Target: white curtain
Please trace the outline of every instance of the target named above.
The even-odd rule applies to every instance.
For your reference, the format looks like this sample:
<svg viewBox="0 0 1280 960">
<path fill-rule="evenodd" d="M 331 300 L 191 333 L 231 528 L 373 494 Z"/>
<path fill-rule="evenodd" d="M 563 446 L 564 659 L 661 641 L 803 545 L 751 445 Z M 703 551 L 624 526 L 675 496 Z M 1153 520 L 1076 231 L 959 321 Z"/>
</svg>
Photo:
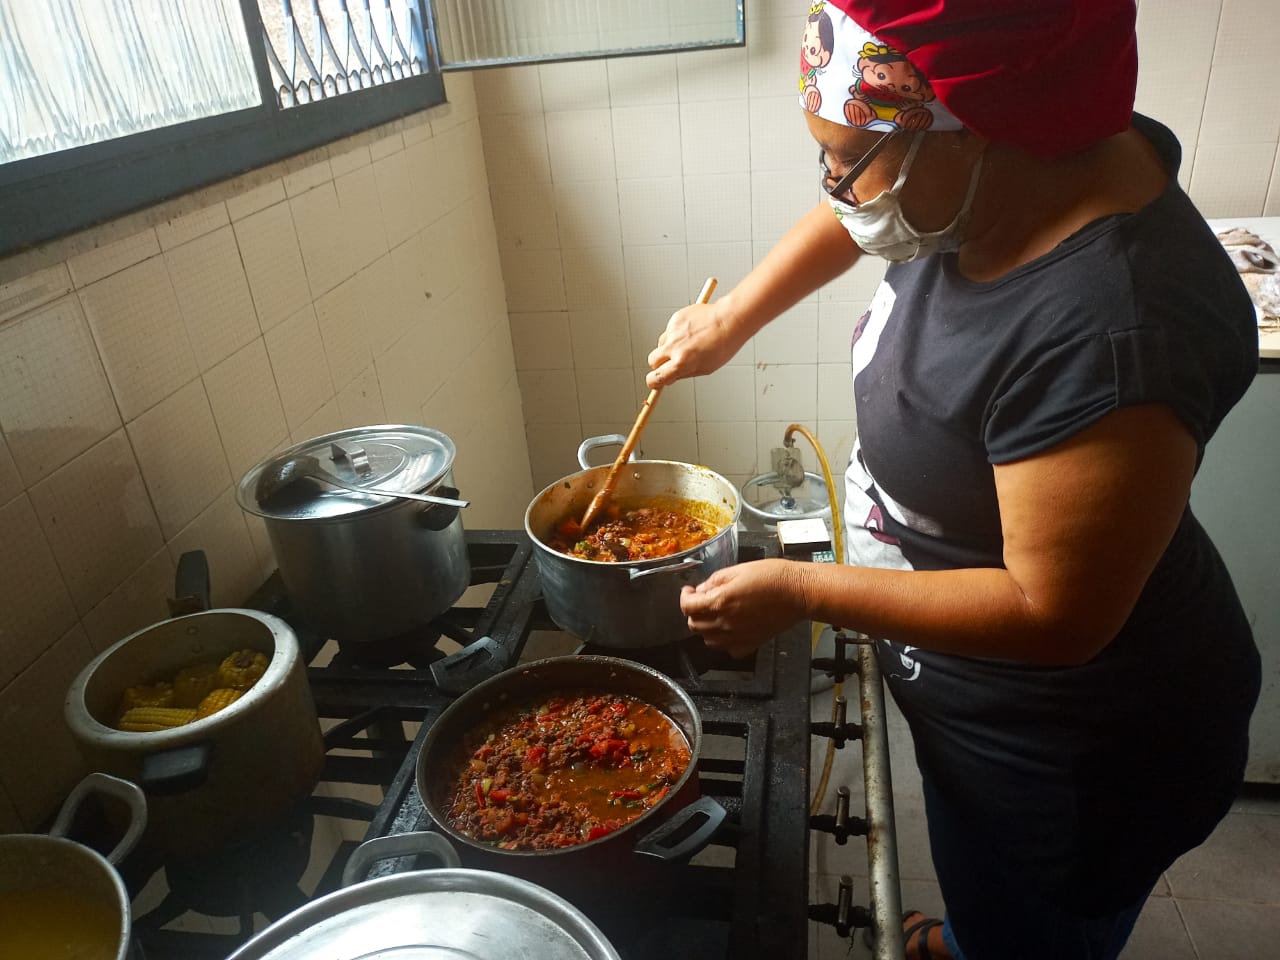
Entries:
<svg viewBox="0 0 1280 960">
<path fill-rule="evenodd" d="M 443 62 L 445 67 L 591 56 L 741 42 L 742 0 L 543 0 L 437 0 L 433 3 Z"/>
<path fill-rule="evenodd" d="M 238 0 L 0 0 L 0 164 L 258 105 L 261 101 Z"/>
</svg>

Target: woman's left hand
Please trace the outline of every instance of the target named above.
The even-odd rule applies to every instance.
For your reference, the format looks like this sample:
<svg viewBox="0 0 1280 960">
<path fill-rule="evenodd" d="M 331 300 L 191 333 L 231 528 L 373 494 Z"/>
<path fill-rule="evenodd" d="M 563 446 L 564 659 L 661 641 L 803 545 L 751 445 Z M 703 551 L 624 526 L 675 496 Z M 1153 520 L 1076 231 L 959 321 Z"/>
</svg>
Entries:
<svg viewBox="0 0 1280 960">
<path fill-rule="evenodd" d="M 734 565 L 717 571 L 696 587 L 684 586 L 679 603 L 691 630 L 702 635 L 708 645 L 738 658 L 749 655 L 770 638 L 804 617 L 804 602 L 800 564 L 794 561 L 767 559 Z"/>
</svg>

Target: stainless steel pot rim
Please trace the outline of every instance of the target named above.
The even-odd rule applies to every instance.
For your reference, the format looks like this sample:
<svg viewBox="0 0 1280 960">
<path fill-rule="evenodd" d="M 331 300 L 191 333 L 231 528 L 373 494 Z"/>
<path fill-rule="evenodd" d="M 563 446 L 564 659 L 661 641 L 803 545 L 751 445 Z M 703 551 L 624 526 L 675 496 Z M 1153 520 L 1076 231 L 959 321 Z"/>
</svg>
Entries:
<svg viewBox="0 0 1280 960">
<path fill-rule="evenodd" d="M 559 896 L 527 880 L 487 870 L 450 867 L 407 872 L 371 879 L 336 891 L 303 906 L 255 936 L 230 956 L 229 960 L 314 957 L 318 947 L 328 950 L 322 955 L 333 960 L 349 960 L 392 953 L 429 956 L 444 955 L 488 960 L 512 956 L 515 943 L 488 941 L 491 951 L 474 953 L 446 943 L 450 926 L 448 912 L 471 907 L 498 911 L 517 926 L 536 928 L 536 940 L 523 944 L 531 960 L 590 958 L 594 960 L 617 960 L 618 954 L 603 934 L 579 909 Z M 405 900 L 410 905 L 419 898 L 425 901 L 404 919 L 421 918 L 416 928 L 387 923 L 385 913 Z M 338 950 L 324 942 L 329 932 L 341 929 L 345 941 L 360 933 L 359 954 Z"/>
<path fill-rule="evenodd" d="M 111 742 L 120 747 L 145 743 L 149 749 L 180 745 L 254 708 L 259 702 L 272 694 L 288 677 L 291 667 L 288 655 L 282 655 L 281 648 L 292 635 L 290 628 L 279 618 L 261 611 L 245 608 L 216 608 L 150 624 L 118 641 L 96 657 L 83 669 L 69 688 L 66 700 L 66 709 L 73 712 L 86 733 L 105 742 Z M 159 628 L 166 628 L 198 618 L 229 614 L 243 616 L 256 621 L 270 629 L 275 647 L 266 671 L 258 681 L 238 699 L 214 714 L 171 729 L 149 732 L 123 731 L 102 723 L 88 710 L 85 699 L 85 690 L 90 680 L 100 667 L 136 638 Z"/>
<path fill-rule="evenodd" d="M 625 825 L 623 829 L 629 832 L 651 818 L 668 800 L 676 796 L 690 778 L 696 776 L 696 762 L 703 734 L 701 716 L 692 698 L 684 688 L 662 672 L 645 664 L 621 658 L 597 655 L 570 655 L 546 658 L 517 665 L 478 684 L 453 702 L 448 708 L 482 699 L 496 688 L 511 682 L 517 674 L 533 672 L 539 669 L 556 669 L 569 662 L 577 664 L 594 664 L 645 675 L 660 682 L 680 698 L 692 719 L 694 735 L 690 744 L 691 761 L 679 779 L 671 785 L 667 798 Z M 435 828 L 451 839 L 467 846 L 507 857 L 537 859 L 543 861 L 572 855 L 586 848 L 607 843 L 621 831 L 568 847 L 539 850 L 515 850 L 503 849 L 468 836 L 449 826 L 418 782 L 419 797 L 435 824 Z M 420 779 L 424 773 L 422 759 L 426 755 L 434 737 L 430 731 L 422 746 L 417 771 Z"/>
</svg>

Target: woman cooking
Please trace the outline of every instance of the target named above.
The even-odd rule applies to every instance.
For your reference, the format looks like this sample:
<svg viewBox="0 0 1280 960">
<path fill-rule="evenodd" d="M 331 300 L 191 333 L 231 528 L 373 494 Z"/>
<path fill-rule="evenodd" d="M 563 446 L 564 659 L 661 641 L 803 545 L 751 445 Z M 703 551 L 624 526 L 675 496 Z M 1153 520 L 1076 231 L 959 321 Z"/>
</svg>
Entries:
<svg viewBox="0 0 1280 960">
<path fill-rule="evenodd" d="M 1216 239 L 1176 181 L 1180 146 L 1167 128 L 1132 113 L 1137 52 L 1132 0 L 960 0 L 926 5 L 894 0 L 839 0 L 812 5 L 805 25 L 799 102 L 818 148 L 822 198 L 732 291 L 714 303 L 678 310 L 649 356 L 651 388 L 716 370 L 769 321 L 870 254 L 892 261 L 872 304 L 854 328 L 851 356 L 859 436 L 845 479 L 848 566 L 765 560 L 723 569 L 680 599 L 690 626 L 711 644 L 740 656 L 799 619 L 833 623 L 875 637 L 885 678 L 912 731 L 924 785 L 932 854 L 947 910 L 945 921 L 906 915 L 908 958 L 1099 960 L 1118 956 L 1155 881 L 1176 858 L 1205 839 L 1228 808 L 1243 777 L 1249 717 L 1259 691 L 1259 657 L 1227 570 L 1188 506 L 1190 486 L 1210 436 L 1249 384 L 1257 364 L 1255 317 L 1247 294 Z"/>
</svg>

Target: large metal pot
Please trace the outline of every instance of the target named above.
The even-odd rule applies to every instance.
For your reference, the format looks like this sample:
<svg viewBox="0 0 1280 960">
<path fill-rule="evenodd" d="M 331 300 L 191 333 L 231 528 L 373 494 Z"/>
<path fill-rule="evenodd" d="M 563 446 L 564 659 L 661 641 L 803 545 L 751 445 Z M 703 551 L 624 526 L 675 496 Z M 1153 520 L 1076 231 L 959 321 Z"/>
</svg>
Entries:
<svg viewBox="0 0 1280 960">
<path fill-rule="evenodd" d="M 319 778 L 325 748 L 296 635 L 284 621 L 256 610 L 227 608 L 205 611 L 153 624 L 117 642 L 84 668 L 70 687 L 65 704 L 65 717 L 75 741 L 88 766 L 140 784 L 147 791 L 150 815 L 142 846 L 148 856 L 183 856 L 207 852 L 274 820 L 312 791 Z M 226 656 L 251 647 L 271 658 L 265 674 L 239 699 L 213 715 L 179 727 L 153 732 L 128 732 L 115 729 L 122 693 L 127 687 L 173 676 L 181 667 Z"/>
<path fill-rule="evenodd" d="M 420 627 L 452 606 L 470 584 L 470 569 L 459 508 L 354 491 L 306 478 L 289 485 L 288 496 L 259 500 L 259 477 L 287 458 L 310 455 L 318 461 L 321 472 L 355 487 L 454 497 L 451 469 L 456 453 L 453 441 L 442 432 L 422 426 L 383 425 L 350 429 L 325 435 L 293 446 L 252 467 L 238 483 L 237 498 L 241 508 L 264 519 L 286 591 L 302 617 L 323 636 L 342 641 L 372 641 L 396 636 Z"/>
<path fill-rule="evenodd" d="M 726 816 L 724 808 L 712 798 L 700 796 L 696 766 L 702 747 L 702 724 L 694 702 L 678 684 L 651 667 L 626 660 L 599 656 L 572 656 L 545 659 L 513 667 L 469 690 L 445 709 L 427 733 L 416 764 L 416 784 L 426 812 L 460 852 L 462 864 L 520 876 L 544 886 L 582 907 L 613 907 L 632 900 L 619 892 L 619 884 L 633 891 L 643 890 L 650 903 L 656 902 L 671 865 L 681 863 L 708 843 Z M 456 752 L 467 733 L 488 723 L 494 710 L 556 692 L 579 690 L 631 695 L 657 708 L 676 724 L 690 745 L 691 763 L 662 800 L 620 829 L 595 840 L 570 847 L 544 850 L 507 850 L 471 838 L 449 826 L 445 820 L 455 776 L 465 759 Z"/>
<path fill-rule="evenodd" d="M 72 956 L 93 960 L 126 960 L 130 941 L 130 901 L 124 885 L 114 866 L 133 849 L 147 822 L 145 798 L 136 785 L 101 773 L 92 773 L 79 783 L 64 803 L 48 835 L 0 834 L 0 958 Z M 85 799 L 95 791 L 122 800 L 130 811 L 127 831 L 107 855 L 66 838 L 73 817 Z"/>
<path fill-rule="evenodd" d="M 676 461 L 640 460 L 629 462 L 618 481 L 613 501 L 622 505 L 651 504 L 692 514 L 721 528 L 716 535 L 694 548 L 666 557 L 643 561 L 611 563 L 581 559 L 558 552 L 547 545 L 556 526 L 566 518 L 581 518 L 612 465 L 589 467 L 585 456 L 595 446 L 625 440 L 619 435 L 585 440 L 578 452 L 584 470 L 550 484 L 535 497 L 525 514 L 525 529 L 531 540 L 548 613 L 559 626 L 582 640 L 618 650 L 664 644 L 689 635 L 687 620 L 679 606 L 681 587 L 700 583 L 716 571 L 737 562 L 737 523 L 741 508 L 739 493 L 727 479 L 705 467 Z"/>
<path fill-rule="evenodd" d="M 619 955 L 592 922 L 570 903 L 528 881 L 486 871 L 460 869 L 457 855 L 440 834 L 420 832 L 388 836 L 368 841 L 354 851 L 343 873 L 344 888 L 310 903 L 278 921 L 236 950 L 227 960 L 369 960 L 374 957 L 467 958 L 474 960 L 620 960 Z M 440 859 L 444 867 L 395 874 L 355 883 L 376 859 L 426 853 Z"/>
</svg>

